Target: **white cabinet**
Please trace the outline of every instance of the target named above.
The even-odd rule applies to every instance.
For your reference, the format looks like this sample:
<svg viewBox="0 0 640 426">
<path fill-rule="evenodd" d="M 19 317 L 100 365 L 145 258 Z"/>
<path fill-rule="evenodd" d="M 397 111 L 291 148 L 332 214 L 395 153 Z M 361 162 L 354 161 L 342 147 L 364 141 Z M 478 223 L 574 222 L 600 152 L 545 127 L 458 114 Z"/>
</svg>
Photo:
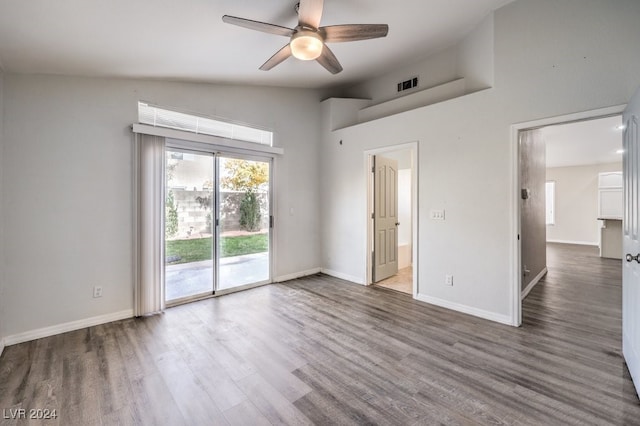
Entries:
<svg viewBox="0 0 640 426">
<path fill-rule="evenodd" d="M 608 172 L 604 173 L 600 173 L 598 180 L 598 219 L 622 219 L 623 213 L 623 199 L 622 176 L 622 172 Z"/>
<path fill-rule="evenodd" d="M 621 171 L 617 172 L 607 172 L 599 173 L 598 184 L 598 188 L 622 188 L 623 184 L 622 172 Z"/>
</svg>

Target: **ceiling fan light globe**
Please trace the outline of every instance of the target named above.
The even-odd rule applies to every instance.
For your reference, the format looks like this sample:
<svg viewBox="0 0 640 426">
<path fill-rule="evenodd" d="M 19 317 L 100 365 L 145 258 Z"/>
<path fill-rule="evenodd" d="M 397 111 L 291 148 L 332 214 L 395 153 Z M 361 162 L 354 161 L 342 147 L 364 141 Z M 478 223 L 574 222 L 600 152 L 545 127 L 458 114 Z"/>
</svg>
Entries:
<svg viewBox="0 0 640 426">
<path fill-rule="evenodd" d="M 319 57 L 322 53 L 323 45 L 323 41 L 320 35 L 312 31 L 306 30 L 302 30 L 295 33 L 291 38 L 290 44 L 292 55 L 298 59 L 303 60 L 313 60 Z"/>
</svg>

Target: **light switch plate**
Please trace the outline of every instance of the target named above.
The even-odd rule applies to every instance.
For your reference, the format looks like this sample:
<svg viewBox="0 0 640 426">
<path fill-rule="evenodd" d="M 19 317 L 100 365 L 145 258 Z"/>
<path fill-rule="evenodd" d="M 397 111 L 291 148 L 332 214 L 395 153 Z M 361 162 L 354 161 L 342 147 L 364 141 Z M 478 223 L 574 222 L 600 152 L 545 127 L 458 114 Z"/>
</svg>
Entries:
<svg viewBox="0 0 640 426">
<path fill-rule="evenodd" d="M 440 220 L 444 221 L 445 219 L 445 211 L 443 210 L 431 210 L 430 213 L 430 218 L 433 220 Z"/>
</svg>

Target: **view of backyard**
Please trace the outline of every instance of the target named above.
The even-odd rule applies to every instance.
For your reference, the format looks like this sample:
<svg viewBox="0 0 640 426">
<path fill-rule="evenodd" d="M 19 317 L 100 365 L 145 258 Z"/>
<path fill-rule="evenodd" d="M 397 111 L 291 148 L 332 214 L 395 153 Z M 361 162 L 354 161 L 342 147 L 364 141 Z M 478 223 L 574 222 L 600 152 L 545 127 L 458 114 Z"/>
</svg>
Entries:
<svg viewBox="0 0 640 426">
<path fill-rule="evenodd" d="M 208 260 L 212 258 L 212 237 L 201 238 L 174 240 L 167 240 L 165 252 L 168 264 L 177 264 L 195 262 L 204 260 Z M 220 257 L 223 258 L 265 252 L 268 250 L 268 233 L 259 233 L 259 234 L 232 236 L 222 236 L 220 239 Z"/>
<path fill-rule="evenodd" d="M 270 260 L 269 251 L 269 163 L 265 161 L 220 157 L 214 162 L 212 155 L 168 150 L 166 156 L 165 245 L 165 300 L 171 301 L 262 282 L 269 279 Z M 217 239 L 218 248 L 213 249 Z M 214 238 L 217 231 L 220 238 Z"/>
</svg>

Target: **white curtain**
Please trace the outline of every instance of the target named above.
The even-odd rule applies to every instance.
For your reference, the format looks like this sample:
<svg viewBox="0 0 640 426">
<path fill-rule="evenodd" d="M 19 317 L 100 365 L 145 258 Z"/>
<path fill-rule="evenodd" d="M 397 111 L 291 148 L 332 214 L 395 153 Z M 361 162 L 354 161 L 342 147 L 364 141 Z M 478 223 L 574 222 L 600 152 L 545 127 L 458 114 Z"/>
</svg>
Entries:
<svg viewBox="0 0 640 426">
<path fill-rule="evenodd" d="M 164 287 L 164 187 L 165 139 L 161 137 L 142 134 L 136 134 L 135 141 L 135 231 L 135 270 L 134 316 L 142 316 L 162 312 L 165 306 Z"/>
</svg>

